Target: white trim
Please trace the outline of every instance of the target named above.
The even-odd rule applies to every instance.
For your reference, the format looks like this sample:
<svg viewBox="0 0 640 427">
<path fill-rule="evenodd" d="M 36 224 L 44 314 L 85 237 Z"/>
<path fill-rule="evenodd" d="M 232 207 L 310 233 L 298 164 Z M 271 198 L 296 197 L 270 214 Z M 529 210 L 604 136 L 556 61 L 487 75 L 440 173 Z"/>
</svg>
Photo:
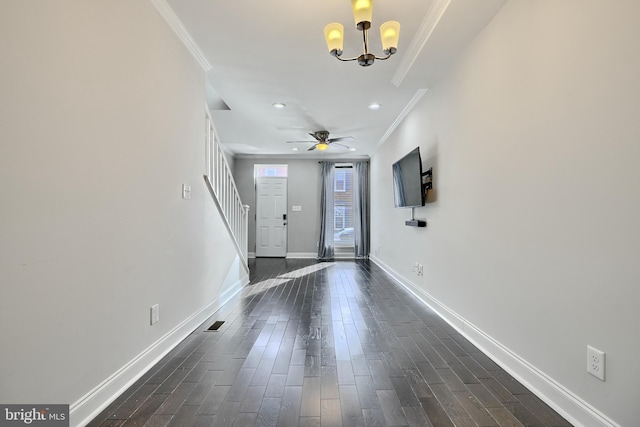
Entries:
<svg viewBox="0 0 640 427">
<path fill-rule="evenodd" d="M 314 252 L 312 253 L 299 252 L 299 253 L 290 252 L 286 254 L 286 259 L 312 259 L 317 258 L 317 253 Z M 248 254 L 248 258 L 253 259 L 257 258 L 256 257 L 255 252 L 249 252 Z"/>
<path fill-rule="evenodd" d="M 414 38 L 408 48 L 391 81 L 398 88 L 408 73 L 435 29 L 450 4 L 451 0 L 435 0 L 423 20 Z"/>
<path fill-rule="evenodd" d="M 428 91 L 428 89 L 418 89 L 412 98 L 402 111 L 390 126 L 382 137 L 379 141 L 373 152 L 376 153 L 378 150 L 395 130 L 409 113 L 410 113 L 418 102 Z"/>
<path fill-rule="evenodd" d="M 352 251 L 348 253 L 340 253 L 334 252 L 334 259 L 339 260 L 349 259 L 354 260 L 356 259 L 355 255 L 353 251 Z"/>
<path fill-rule="evenodd" d="M 298 258 L 305 259 L 312 259 L 317 258 L 317 253 L 306 253 L 302 252 L 298 253 L 289 252 L 291 253 L 287 253 L 286 258 L 289 259 L 294 259 Z"/>
<path fill-rule="evenodd" d="M 287 259 L 316 259 L 318 256 L 318 254 L 314 252 L 312 253 L 306 253 L 300 252 L 302 253 L 288 253 L 286 256 Z M 335 259 L 355 259 L 355 256 L 353 252 L 347 254 L 343 254 L 335 253 L 334 256 Z"/>
<path fill-rule="evenodd" d="M 212 68 L 206 57 L 187 30 L 166 0 L 150 0 L 179 38 L 201 67 L 206 72 Z"/>
<path fill-rule="evenodd" d="M 462 335 L 476 346 L 496 363 L 574 425 L 581 426 L 622 427 L 617 423 L 517 354 L 496 340 L 412 282 L 387 265 L 375 256 L 371 256 L 371 260 L 386 272 L 396 281 L 434 311 Z"/>
<path fill-rule="evenodd" d="M 257 154 L 247 153 L 234 153 L 234 159 L 255 159 L 263 162 L 269 159 L 272 159 L 279 162 L 283 160 L 298 159 L 309 159 L 318 160 L 318 154 L 314 151 L 310 152 L 304 151 L 297 154 L 266 154 L 261 153 Z M 369 160 L 370 156 L 365 154 L 361 155 L 356 155 L 351 152 L 343 154 L 336 153 L 332 154 L 331 153 L 323 154 L 322 160 L 333 159 L 342 162 L 348 159 L 348 161 L 354 161 Z"/>
<path fill-rule="evenodd" d="M 198 312 L 189 317 L 115 372 L 108 378 L 74 403 L 70 405 L 70 426 L 84 426 L 94 418 L 168 353 L 232 298 L 241 291 L 244 286 L 249 283 L 249 277 L 245 276 L 225 291 L 217 298 Z"/>
<path fill-rule="evenodd" d="M 251 259 L 255 259 L 256 257 L 255 252 L 248 252 L 248 258 Z"/>
</svg>

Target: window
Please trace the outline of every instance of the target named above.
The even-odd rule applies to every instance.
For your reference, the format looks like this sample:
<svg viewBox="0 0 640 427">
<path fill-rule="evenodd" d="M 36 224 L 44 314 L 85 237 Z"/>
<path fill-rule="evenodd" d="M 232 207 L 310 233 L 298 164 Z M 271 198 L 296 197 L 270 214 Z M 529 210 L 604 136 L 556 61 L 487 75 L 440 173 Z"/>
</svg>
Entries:
<svg viewBox="0 0 640 427">
<path fill-rule="evenodd" d="M 267 177 L 287 177 L 288 173 L 288 165 L 275 165 L 255 164 L 254 167 L 254 178 Z"/>
<path fill-rule="evenodd" d="M 344 217 L 345 213 L 344 206 L 335 206 L 334 209 L 334 229 L 337 230 L 344 228 Z"/>
<path fill-rule="evenodd" d="M 338 231 L 342 230 L 346 228 L 353 228 L 353 218 L 352 207 L 349 203 L 349 205 L 342 205 L 334 206 L 334 229 Z"/>
<path fill-rule="evenodd" d="M 353 188 L 352 184 L 353 172 L 351 165 L 343 164 L 336 167 L 334 182 L 334 242 L 337 250 L 347 250 L 354 247 L 353 204 Z"/>
<path fill-rule="evenodd" d="M 335 171 L 334 192 L 346 192 L 347 190 L 347 173 L 345 169 L 338 169 Z M 351 172 L 350 168 L 348 172 Z"/>
</svg>

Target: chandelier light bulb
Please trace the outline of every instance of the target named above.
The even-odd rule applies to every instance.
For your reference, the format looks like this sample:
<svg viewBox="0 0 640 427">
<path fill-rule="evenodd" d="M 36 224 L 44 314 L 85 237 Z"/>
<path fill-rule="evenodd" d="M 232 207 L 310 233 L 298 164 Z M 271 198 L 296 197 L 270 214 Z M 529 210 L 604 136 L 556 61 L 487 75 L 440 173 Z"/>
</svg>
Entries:
<svg viewBox="0 0 640 427">
<path fill-rule="evenodd" d="M 352 0 L 352 6 L 354 18 L 355 23 L 357 28 L 360 30 L 368 29 L 372 20 L 372 16 L 373 0 Z"/>
<path fill-rule="evenodd" d="M 338 23 L 332 23 L 325 26 L 324 31 L 325 37 L 330 54 L 334 56 L 341 56 L 343 49 L 343 36 L 344 28 L 342 24 Z"/>
<path fill-rule="evenodd" d="M 397 50 L 400 28 L 400 23 L 396 21 L 387 21 L 380 26 L 380 30 L 383 49 L 385 54 L 389 55 L 394 54 Z"/>
</svg>

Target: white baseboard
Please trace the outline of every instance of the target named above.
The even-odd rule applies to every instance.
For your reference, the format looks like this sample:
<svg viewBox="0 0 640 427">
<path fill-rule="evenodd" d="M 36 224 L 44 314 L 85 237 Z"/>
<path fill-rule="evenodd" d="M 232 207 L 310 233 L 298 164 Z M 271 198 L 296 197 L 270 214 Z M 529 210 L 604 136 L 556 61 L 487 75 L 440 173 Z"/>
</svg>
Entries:
<svg viewBox="0 0 640 427">
<path fill-rule="evenodd" d="M 290 252 L 286 254 L 286 259 L 313 259 L 317 258 L 317 253 L 315 252 L 310 253 L 300 252 Z M 341 255 L 336 253 L 335 256 L 336 259 L 354 259 L 353 253 L 344 255 Z M 247 258 L 252 259 L 256 258 L 255 252 L 249 252 Z"/>
<path fill-rule="evenodd" d="M 287 259 L 303 258 L 304 259 L 313 259 L 317 258 L 317 253 L 298 253 L 289 252 L 286 256 Z"/>
<path fill-rule="evenodd" d="M 94 418 L 161 359 L 240 291 L 249 281 L 248 275 L 239 280 L 216 299 L 201 310 L 188 318 L 158 340 L 96 387 L 70 406 L 70 426 L 84 426 Z"/>
<path fill-rule="evenodd" d="M 306 259 L 312 259 L 317 257 L 317 253 L 296 253 L 290 252 L 286 254 L 286 258 L 289 259 L 303 258 Z M 249 252 L 248 254 L 248 258 L 250 259 L 254 259 L 257 257 L 256 256 L 255 252 Z"/>
<path fill-rule="evenodd" d="M 318 254 L 314 252 L 312 253 L 287 253 L 286 258 L 289 259 L 316 259 L 318 256 Z M 355 259 L 354 252 L 346 253 L 340 253 L 336 251 L 334 254 L 334 259 Z"/>
<path fill-rule="evenodd" d="M 371 256 L 371 260 L 391 276 L 396 281 L 438 314 L 443 319 L 501 367 L 575 426 L 621 427 L 621 426 L 553 379 L 508 348 L 474 325 L 403 276 L 375 256 Z"/>
</svg>

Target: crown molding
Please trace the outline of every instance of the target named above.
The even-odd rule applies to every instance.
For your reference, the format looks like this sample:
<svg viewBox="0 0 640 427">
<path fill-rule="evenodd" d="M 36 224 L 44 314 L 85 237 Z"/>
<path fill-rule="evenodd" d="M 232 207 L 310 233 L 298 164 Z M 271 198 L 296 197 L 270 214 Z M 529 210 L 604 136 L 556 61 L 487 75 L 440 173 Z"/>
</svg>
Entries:
<svg viewBox="0 0 640 427">
<path fill-rule="evenodd" d="M 324 161 L 328 160 L 332 161 L 347 162 L 370 160 L 370 156 L 365 154 L 361 155 L 355 155 L 352 153 L 344 153 L 343 155 L 336 153 L 330 154 L 308 153 L 306 151 L 293 154 L 286 153 L 282 154 L 274 153 L 232 153 L 234 159 L 243 159 L 266 160 L 275 161 L 279 159 L 284 160 L 311 160 Z"/>
<path fill-rule="evenodd" d="M 204 54 L 196 43 L 192 38 L 180 20 L 166 0 L 150 0 L 179 38 L 197 62 L 205 72 L 209 71 L 212 67 L 208 61 Z"/>
<path fill-rule="evenodd" d="M 418 30 L 416 35 L 409 46 L 407 52 L 404 56 L 392 78 L 391 81 L 396 87 L 399 87 L 423 49 L 451 2 L 451 0 L 434 0 L 433 3 L 422 22 Z"/>
<path fill-rule="evenodd" d="M 428 89 L 419 89 L 394 121 L 387 130 L 383 136 L 378 143 L 373 152 L 375 154 L 379 149 L 386 141 L 389 137 L 396 129 L 404 119 L 413 109 L 418 102 L 428 91 Z"/>
</svg>

